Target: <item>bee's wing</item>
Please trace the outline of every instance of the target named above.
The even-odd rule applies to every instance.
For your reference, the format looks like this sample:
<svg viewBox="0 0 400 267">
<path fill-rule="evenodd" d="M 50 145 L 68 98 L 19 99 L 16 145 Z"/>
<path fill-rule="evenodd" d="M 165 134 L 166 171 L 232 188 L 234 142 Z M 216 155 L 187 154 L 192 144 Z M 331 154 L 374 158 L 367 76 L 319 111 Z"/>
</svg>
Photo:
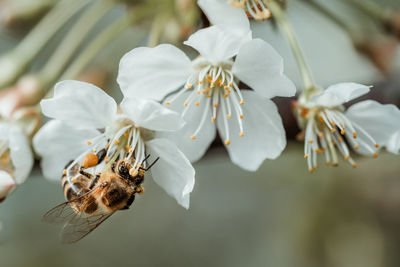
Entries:
<svg viewBox="0 0 400 267">
<path fill-rule="evenodd" d="M 79 202 L 83 202 L 86 197 L 91 193 L 94 191 L 92 190 L 85 194 L 69 201 L 61 204 L 55 207 L 42 216 L 42 221 L 51 224 L 60 224 L 65 223 L 69 221 L 76 215 L 76 211 L 72 208 L 71 204 Z"/>
<path fill-rule="evenodd" d="M 115 212 L 100 214 L 91 216 L 84 213 L 80 213 L 75 216 L 68 222 L 64 226 L 61 233 L 61 241 L 64 243 L 73 243 L 78 241 L 87 235 L 99 226 L 103 222 Z"/>
</svg>

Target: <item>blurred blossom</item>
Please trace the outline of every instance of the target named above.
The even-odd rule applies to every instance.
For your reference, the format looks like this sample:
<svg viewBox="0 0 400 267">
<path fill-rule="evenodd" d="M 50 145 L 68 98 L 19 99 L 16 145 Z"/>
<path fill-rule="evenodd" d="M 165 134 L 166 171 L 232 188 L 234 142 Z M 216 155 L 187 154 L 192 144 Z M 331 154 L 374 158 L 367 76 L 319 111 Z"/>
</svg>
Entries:
<svg viewBox="0 0 400 267">
<path fill-rule="evenodd" d="M 21 184 L 28 178 L 34 162 L 32 153 L 27 138 L 17 126 L 9 123 L 1 122 L 0 125 L 0 201 L 2 201 L 11 191 L 16 185 Z"/>
<path fill-rule="evenodd" d="M 338 160 L 337 149 L 345 160 L 349 162 L 355 168 L 357 165 L 351 156 L 349 147 L 361 154 L 377 157 L 377 152 L 379 148 L 385 146 L 390 152 L 397 153 L 396 146 L 398 151 L 398 133 L 400 130 L 400 110 L 393 105 L 383 105 L 371 100 L 363 101 L 352 106 L 346 111 L 343 104 L 366 94 L 370 91 L 369 87 L 364 85 L 353 83 L 342 83 L 331 86 L 323 91 L 319 90 L 308 97 L 304 93 L 299 99 L 297 110 L 298 118 L 300 125 L 305 132 L 305 140 L 304 152 L 310 172 L 317 167 L 317 154 L 323 154 L 327 164 L 338 165 Z M 347 142 L 343 141 L 345 136 Z"/>
<path fill-rule="evenodd" d="M 54 119 L 45 125 L 35 136 L 33 141 L 36 152 L 42 156 L 42 167 L 45 178 L 58 180 L 64 172 L 70 179 L 75 177 L 74 166 L 79 163 L 88 172 L 95 175 L 110 167 L 112 163 L 123 159 L 128 162 L 132 162 L 132 168 L 128 170 L 130 175 L 134 177 L 137 173 L 147 171 L 147 154 L 160 159 L 151 170 L 154 180 L 172 196 L 185 208 L 189 208 L 189 198 L 194 185 L 194 170 L 190 163 L 174 144 L 165 139 L 154 137 L 157 131 L 175 131 L 183 126 L 183 121 L 178 114 L 167 109 L 155 101 L 132 98 L 124 98 L 119 112 L 116 101 L 99 88 L 87 83 L 75 81 L 66 81 L 58 83 L 55 87 L 54 98 L 42 100 L 41 105 L 43 113 L 47 116 Z"/>
<path fill-rule="evenodd" d="M 234 163 L 247 170 L 255 171 L 266 158 L 273 159 L 279 156 L 286 144 L 285 133 L 276 106 L 269 98 L 277 96 L 293 96 L 296 90 L 294 85 L 283 73 L 283 60 L 269 44 L 259 39 L 250 39 L 251 31 L 240 37 L 224 31 L 217 26 L 200 30 L 191 36 L 185 43 L 198 51 L 200 55 L 192 61 L 176 47 L 169 45 L 160 45 L 154 48 L 136 48 L 122 57 L 118 81 L 125 96 L 135 95 L 160 101 L 173 93 L 165 103 L 173 110 L 179 112 L 187 123 L 178 133 L 164 135 L 172 139 L 191 161 L 197 161 L 202 157 L 211 143 L 215 138 L 217 129 L 222 138 L 231 158 Z M 240 90 L 239 85 L 241 80 L 254 90 Z"/>
</svg>

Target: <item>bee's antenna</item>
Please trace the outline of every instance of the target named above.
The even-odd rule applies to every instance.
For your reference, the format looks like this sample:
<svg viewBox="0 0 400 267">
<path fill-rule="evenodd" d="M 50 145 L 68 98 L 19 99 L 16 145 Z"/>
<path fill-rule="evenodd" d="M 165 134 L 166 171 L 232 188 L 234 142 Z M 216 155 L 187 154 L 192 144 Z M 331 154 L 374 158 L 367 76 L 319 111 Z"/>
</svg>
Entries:
<svg viewBox="0 0 400 267">
<path fill-rule="evenodd" d="M 143 160 L 141 164 L 143 165 L 145 161 L 146 163 L 147 161 L 147 160 L 150 156 L 150 154 L 146 156 Z"/>
<path fill-rule="evenodd" d="M 159 157 L 153 161 L 148 168 L 144 169 L 147 171 L 160 159 Z"/>
</svg>

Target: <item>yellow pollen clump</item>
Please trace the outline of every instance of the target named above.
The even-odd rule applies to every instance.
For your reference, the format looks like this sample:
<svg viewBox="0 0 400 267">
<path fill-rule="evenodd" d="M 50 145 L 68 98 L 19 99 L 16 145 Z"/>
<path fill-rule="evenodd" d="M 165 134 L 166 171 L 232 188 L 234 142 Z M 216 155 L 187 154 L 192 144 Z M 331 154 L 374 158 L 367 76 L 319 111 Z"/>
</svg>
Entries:
<svg viewBox="0 0 400 267">
<path fill-rule="evenodd" d="M 359 145 L 354 145 L 354 149 L 356 149 L 356 151 L 359 147 Z"/>
<path fill-rule="evenodd" d="M 225 145 L 228 145 L 226 146 L 230 145 L 230 141 L 229 140 L 226 140 L 224 141 Z"/>
<path fill-rule="evenodd" d="M 357 132 L 354 132 L 353 134 L 353 138 L 356 139 L 357 137 Z"/>
<path fill-rule="evenodd" d="M 375 148 L 379 148 L 379 144 L 375 144 Z"/>
<path fill-rule="evenodd" d="M 335 130 L 333 127 L 330 131 L 331 131 L 332 133 L 336 131 Z"/>
<path fill-rule="evenodd" d="M 242 99 L 240 102 L 241 105 L 245 103 L 244 102 Z"/>
<path fill-rule="evenodd" d="M 227 117 L 229 119 L 232 117 L 231 114 L 227 114 L 226 118 Z"/>
<path fill-rule="evenodd" d="M 95 149 L 93 149 L 93 153 L 96 153 L 98 151 Z"/>
<path fill-rule="evenodd" d="M 191 89 L 193 85 L 192 84 L 188 84 L 186 87 L 187 89 Z"/>
<path fill-rule="evenodd" d="M 88 153 L 90 154 L 86 154 L 84 158 L 82 163 L 82 167 L 87 168 L 93 167 L 97 165 L 98 163 L 98 157 L 93 153 Z"/>
<path fill-rule="evenodd" d="M 310 168 L 309 171 L 311 174 L 313 172 L 313 168 Z"/>
<path fill-rule="evenodd" d="M 240 115 L 240 119 L 243 119 L 245 117 L 242 115 Z"/>
<path fill-rule="evenodd" d="M 131 151 L 131 147 L 128 145 L 127 145 L 123 148 L 127 151 Z"/>
<path fill-rule="evenodd" d="M 372 157 L 373 156 L 375 158 L 379 157 L 378 156 L 378 154 L 377 153 L 373 153 Z"/>
<path fill-rule="evenodd" d="M 345 129 L 341 130 L 341 135 L 344 135 L 345 134 L 345 130 L 343 130 Z"/>
<path fill-rule="evenodd" d="M 349 160 L 349 156 L 346 156 L 345 159 L 347 162 Z"/>
<path fill-rule="evenodd" d="M 213 105 L 216 109 L 218 106 L 218 104 L 216 103 Z"/>
<path fill-rule="evenodd" d="M 117 145 L 121 144 L 120 143 L 119 140 L 116 139 L 112 141 Z"/>
<path fill-rule="evenodd" d="M 229 87 L 228 86 L 224 86 L 224 89 L 228 91 L 229 89 Z"/>
<path fill-rule="evenodd" d="M 212 122 L 215 122 L 216 119 L 213 117 L 211 119 Z"/>
<path fill-rule="evenodd" d="M 109 160 L 109 157 L 107 156 L 105 156 L 105 160 Z"/>
<path fill-rule="evenodd" d="M 195 140 L 195 136 L 193 135 L 191 136 L 190 137 L 191 140 Z"/>
<path fill-rule="evenodd" d="M 239 134 L 240 137 L 243 137 L 244 135 L 243 131 L 242 133 L 241 131 Z"/>
<path fill-rule="evenodd" d="M 87 145 L 91 145 L 92 144 L 91 141 L 87 141 Z"/>
<path fill-rule="evenodd" d="M 306 159 L 310 156 L 307 154 L 305 154 L 304 157 Z"/>
<path fill-rule="evenodd" d="M 352 166 L 354 168 L 358 167 L 357 166 L 357 163 L 353 163 Z"/>
<path fill-rule="evenodd" d="M 65 174 L 66 176 L 67 172 L 64 168 L 63 173 L 64 176 Z"/>
<path fill-rule="evenodd" d="M 130 176 L 135 177 L 138 175 L 138 170 L 134 168 L 131 168 L 129 171 Z"/>
<path fill-rule="evenodd" d="M 195 106 L 199 106 L 199 102 L 195 102 Z"/>
<path fill-rule="evenodd" d="M 231 83 L 230 82 L 228 86 L 231 87 L 234 85 Z"/>
</svg>

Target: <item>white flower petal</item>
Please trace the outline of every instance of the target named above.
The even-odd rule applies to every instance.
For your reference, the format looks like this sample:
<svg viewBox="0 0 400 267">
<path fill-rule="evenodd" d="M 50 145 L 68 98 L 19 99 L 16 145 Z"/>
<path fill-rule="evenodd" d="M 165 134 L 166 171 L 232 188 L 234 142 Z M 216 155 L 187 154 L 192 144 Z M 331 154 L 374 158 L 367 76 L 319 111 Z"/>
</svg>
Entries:
<svg viewBox="0 0 400 267">
<path fill-rule="evenodd" d="M 156 131 L 175 131 L 181 129 L 185 123 L 181 116 L 177 113 L 173 111 L 166 108 L 159 103 L 152 100 L 148 100 L 139 98 L 129 98 L 125 97 L 121 104 L 121 108 L 125 113 L 135 124 L 137 126 Z"/>
<path fill-rule="evenodd" d="M 154 157 L 159 157 L 159 159 L 155 165 L 150 169 L 154 180 L 158 184 L 171 196 L 175 198 L 180 205 L 187 209 L 189 208 L 190 194 L 193 190 L 195 179 L 195 171 L 189 161 L 179 149 L 171 142 L 165 139 L 153 139 L 153 140 L 146 142 L 146 151 Z"/>
<path fill-rule="evenodd" d="M 33 138 L 33 144 L 36 152 L 42 156 L 41 164 L 43 173 L 46 179 L 61 181 L 62 172 L 66 164 L 71 160 L 75 158 L 85 151 L 88 147 L 86 143 L 88 139 L 92 138 L 99 134 L 99 132 L 95 130 L 85 129 L 77 129 L 69 126 L 58 120 L 52 120 L 44 125 Z"/>
<path fill-rule="evenodd" d="M 226 146 L 232 162 L 244 169 L 251 171 L 256 171 L 265 159 L 274 159 L 278 157 L 284 149 L 286 145 L 286 137 L 281 118 L 279 114 L 276 106 L 271 100 L 262 98 L 252 91 L 246 90 L 242 91 L 245 103 L 242 105 L 244 118 L 243 117 L 244 136 L 239 136 L 240 131 L 236 114 L 232 114 L 232 118 L 228 120 L 230 138 L 230 145 Z M 227 139 L 221 111 L 217 120 L 218 131 L 223 140 Z"/>
<path fill-rule="evenodd" d="M 248 42 L 241 47 L 233 65 L 232 71 L 241 81 L 245 83 L 253 89 L 259 94 L 265 97 L 271 98 L 277 96 L 283 96 L 287 97 L 295 95 L 296 91 L 294 83 L 283 74 L 283 59 L 275 50 L 271 45 L 260 39 L 255 39 L 249 42 Z"/>
<path fill-rule="evenodd" d="M 243 35 L 247 34 L 250 30 L 250 25 L 249 20 L 244 10 L 239 8 L 236 8 L 231 5 L 225 0 L 199 0 L 198 4 L 203 11 L 206 15 L 212 24 L 219 26 L 222 29 L 226 31 L 238 31 L 238 35 Z"/>
<path fill-rule="evenodd" d="M 388 146 L 388 150 L 394 153 L 398 153 L 398 146 L 396 140 L 396 136 L 400 130 L 400 110 L 394 105 L 384 105 L 372 100 L 366 100 L 353 105 L 347 110 L 346 115 L 349 119 L 357 124 L 370 134 L 380 146 Z"/>
<path fill-rule="evenodd" d="M 400 131 L 399 131 L 394 134 L 393 134 L 389 140 L 386 145 L 386 149 L 390 152 L 394 154 L 399 154 L 400 150 Z"/>
<path fill-rule="evenodd" d="M 101 89 L 91 84 L 78 81 L 68 80 L 57 83 L 54 90 L 54 97 L 50 99 L 41 100 L 41 105 L 43 114 L 49 117 L 60 120 L 74 127 L 81 128 L 103 128 L 113 122 L 117 111 L 117 105 L 114 99 L 108 95 Z"/>
<path fill-rule="evenodd" d="M 124 95 L 126 96 L 147 98 L 160 101 L 168 94 L 181 87 L 190 76 L 192 69 L 191 61 L 182 51 L 171 45 L 163 44 L 153 48 L 145 48 L 147 47 L 136 48 L 124 55 L 120 62 L 119 71 L 117 80 Z"/>
<path fill-rule="evenodd" d="M 4 171 L 0 171 L 0 203 L 8 195 L 15 186 L 16 184 L 14 180 L 9 173 L 8 173 Z"/>
<path fill-rule="evenodd" d="M 12 127 L 10 130 L 9 144 L 11 159 L 15 169 L 13 175 L 15 180 L 17 184 L 23 183 L 28 177 L 32 169 L 34 161 L 32 152 L 28 141 L 26 137 L 18 128 Z"/>
<path fill-rule="evenodd" d="M 233 57 L 237 54 L 241 45 L 251 39 L 251 32 L 247 35 L 243 36 L 237 36 L 230 33 L 224 31 L 217 26 L 213 26 L 203 29 L 199 30 L 195 33 L 190 36 L 188 40 L 184 42 L 184 44 L 192 47 L 198 51 L 201 55 L 214 64 L 217 64 Z"/>
<path fill-rule="evenodd" d="M 323 92 L 319 94 L 312 97 L 311 100 L 313 102 L 317 105 L 328 107 L 333 107 L 338 106 L 357 98 L 368 93 L 371 87 L 360 84 L 354 83 L 338 83 L 340 84 L 333 85 L 329 87 Z"/>
<path fill-rule="evenodd" d="M 205 153 L 215 138 L 216 134 L 216 129 L 215 124 L 211 122 L 211 116 L 210 106 L 206 105 L 206 101 L 203 97 L 197 108 L 193 103 L 185 108 L 183 104 L 185 100 L 191 92 L 186 92 L 172 102 L 169 108 L 181 114 L 184 109 L 188 109 L 183 118 L 186 123 L 180 130 L 172 133 L 162 132 L 156 134 L 156 136 L 166 138 L 174 142 L 177 146 L 186 156 L 191 162 L 198 161 Z M 206 113 L 206 121 L 194 140 L 190 138 L 195 132 L 199 125 L 205 111 Z"/>
</svg>

